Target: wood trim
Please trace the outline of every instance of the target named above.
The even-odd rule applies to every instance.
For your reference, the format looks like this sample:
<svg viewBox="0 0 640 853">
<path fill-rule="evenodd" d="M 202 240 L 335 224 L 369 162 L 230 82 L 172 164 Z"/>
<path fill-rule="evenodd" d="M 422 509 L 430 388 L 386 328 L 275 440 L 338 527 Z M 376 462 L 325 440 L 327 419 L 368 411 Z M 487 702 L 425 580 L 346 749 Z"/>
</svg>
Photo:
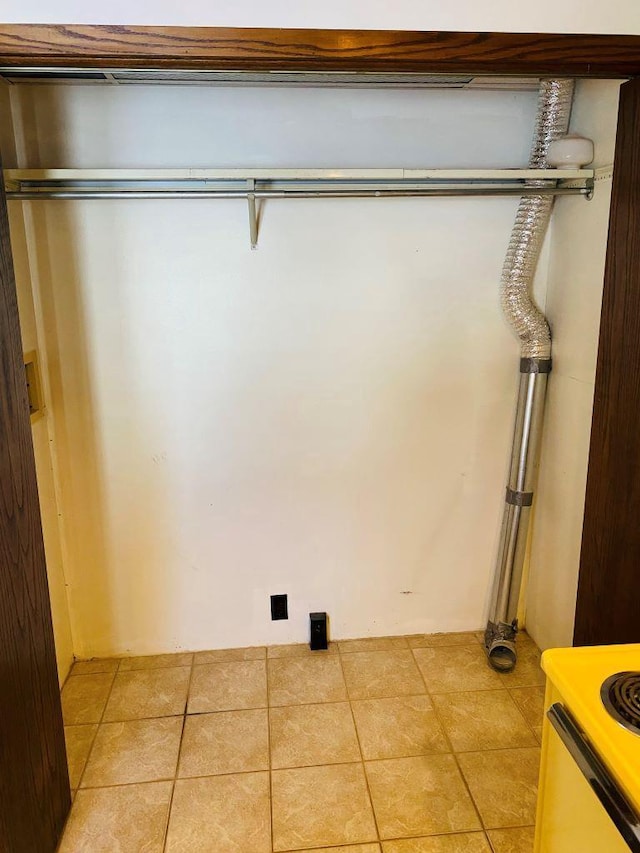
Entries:
<svg viewBox="0 0 640 853">
<path fill-rule="evenodd" d="M 274 70 L 402 72 L 541 75 L 549 74 L 582 77 L 640 77 L 640 36 L 624 35 L 548 34 L 276 29 L 246 29 L 191 27 L 141 27 L 129 26 L 5 24 L 0 27 L 0 64 L 4 66 L 47 66 L 159 68 L 168 67 L 263 71 Z"/>
<path fill-rule="evenodd" d="M 621 86 L 598 357 L 574 637 L 575 645 L 640 642 L 640 586 L 638 582 L 640 566 L 640 391 L 640 80 L 633 80 Z"/>
<path fill-rule="evenodd" d="M 0 758 L 0 851 L 15 853 L 54 853 L 70 806 L 70 794 L 60 697 L 31 430 L 4 184 L 0 179 Z"/>
</svg>

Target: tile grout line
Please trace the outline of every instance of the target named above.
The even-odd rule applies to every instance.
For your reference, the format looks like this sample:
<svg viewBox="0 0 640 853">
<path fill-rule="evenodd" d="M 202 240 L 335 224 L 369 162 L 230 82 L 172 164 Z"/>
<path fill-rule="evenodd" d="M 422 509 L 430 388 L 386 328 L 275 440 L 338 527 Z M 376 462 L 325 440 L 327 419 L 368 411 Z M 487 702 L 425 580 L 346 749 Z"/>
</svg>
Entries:
<svg viewBox="0 0 640 853">
<path fill-rule="evenodd" d="M 280 768 L 274 768 L 275 771 L 284 770 L 302 770 L 329 767 L 341 767 L 361 763 L 373 763 L 417 758 L 484 754 L 511 751 L 515 748 L 499 748 L 487 750 L 477 750 L 459 753 L 451 751 L 425 753 L 387 758 L 383 758 L 343 761 L 334 761 L 317 764 L 293 765 Z M 169 776 L 145 781 L 119 782 L 109 784 L 84 786 L 83 791 L 128 787 L 144 784 L 150 784 L 156 782 L 164 782 L 200 779 L 215 779 L 230 776 L 238 776 L 249 775 L 268 771 L 255 770 L 236 770 L 232 772 L 216 773 L 202 773 L 194 775 L 181 777 Z M 523 747 L 515 749 L 537 749 L 537 747 Z M 490 827 L 490 829 L 501 829 L 510 827 Z M 480 830 L 462 830 L 462 832 L 471 832 Z M 522 824 L 523 828 L 532 824 Z"/>
<path fill-rule="evenodd" d="M 168 719 L 180 717 L 185 715 L 181 713 L 170 713 L 170 714 L 142 717 L 127 717 L 119 719 L 104 721 L 107 723 L 118 723 L 133 722 Z M 237 711 L 254 710 L 266 710 L 266 706 L 246 707 L 220 709 L 209 711 L 202 711 L 187 713 L 186 716 L 193 717 L 205 716 L 215 714 L 220 714 L 229 713 Z M 74 724 L 75 725 L 93 725 L 88 723 Z"/>
<path fill-rule="evenodd" d="M 467 779 L 459 762 L 458 755 L 454 753 L 454 759 L 459 773 L 473 805 L 479 821 L 481 829 L 484 833 L 489 845 L 492 847 L 490 840 L 487 833 L 487 828 L 479 810 L 478 806 L 471 790 Z"/>
<path fill-rule="evenodd" d="M 372 815 L 373 817 L 376 834 L 376 839 L 380 851 L 382 848 L 382 844 L 381 835 L 368 777 L 366 770 L 366 766 L 359 734 L 353 708 L 351 696 L 347 679 L 345 675 L 342 658 L 342 653 L 338 644 L 338 658 L 347 697 L 347 701 L 352 721 L 361 758 L 361 764 Z"/>
<path fill-rule="evenodd" d="M 444 725 L 439 714 L 431 692 L 430 693 L 428 682 L 422 671 L 414 654 L 413 653 L 413 649 L 411 649 L 413 659 L 422 680 L 425 686 L 425 692 L 430 701 L 431 707 L 434 713 L 439 726 L 444 736 L 446 742 L 449 747 L 449 754 L 454 754 L 453 746 L 445 726 Z"/>
<path fill-rule="evenodd" d="M 89 786 L 82 790 L 99 790 L 117 788 L 133 787 L 143 784 L 153 784 L 156 782 L 187 781 L 201 779 L 219 779 L 227 777 L 253 775 L 268 772 L 267 770 L 245 770 L 241 771 L 237 771 L 213 774 L 202 774 L 177 778 L 169 776 L 144 782 L 121 782 L 98 786 Z M 296 766 L 292 767 L 274 768 L 276 772 L 280 770 L 300 770 L 331 767 L 341 767 L 358 764 L 363 762 L 356 760 L 345 762 L 333 762 L 326 764 Z M 375 840 L 370 842 L 356 842 L 356 844 L 369 843 L 375 843 Z M 345 846 L 341 844 L 332 846 Z M 306 851 L 306 848 L 297 848 L 302 849 Z"/>
<path fill-rule="evenodd" d="M 414 654 L 413 656 L 424 682 L 429 696 L 432 702 L 436 716 L 444 732 L 446 737 L 452 748 L 452 753 L 459 772 L 470 797 L 480 822 L 483 831 L 492 850 L 495 850 L 488 835 L 488 829 L 498 829 L 494 827 L 487 828 L 472 793 L 465 775 L 462 769 L 459 759 L 459 754 L 465 754 L 495 752 L 506 751 L 513 748 L 508 747 L 486 750 L 479 749 L 462 752 L 457 752 L 453 750 L 453 745 L 451 742 L 443 722 L 438 712 L 436 704 L 433 700 L 433 695 L 449 695 L 447 694 L 431 694 L 427 680 L 421 670 L 417 659 Z M 510 699 L 524 720 L 524 716 L 518 707 L 510 692 L 510 688 L 506 686 L 503 688 L 508 694 Z M 528 749 L 539 748 L 535 734 L 527 723 L 527 725 L 536 741 L 536 747 L 522 747 Z M 461 692 L 487 692 L 485 691 L 458 691 Z"/>
<path fill-rule="evenodd" d="M 506 830 L 513 830 L 534 828 L 534 825 L 529 824 L 520 826 L 500 827 L 492 827 L 484 831 L 491 851 L 491 853 L 499 853 L 498 847 L 495 847 L 488 832 L 496 831 L 500 832 Z"/>
<path fill-rule="evenodd" d="M 492 853 L 496 853 L 496 847 L 495 847 L 491 838 L 487 830 L 485 830 L 485 836 L 487 840 L 490 850 Z"/>
<path fill-rule="evenodd" d="M 264 664 L 265 666 L 266 690 L 267 714 L 268 759 L 269 771 L 269 799 L 270 821 L 270 829 L 271 851 L 274 852 L 274 821 L 273 798 L 273 774 L 271 744 L 271 707 L 270 696 L 269 673 L 269 665 L 268 652 L 265 652 Z"/>
<path fill-rule="evenodd" d="M 484 831 L 486 840 L 490 844 L 480 812 L 461 767 L 456 754 L 453 750 L 453 745 L 443 721 L 438 711 L 437 706 L 430 691 L 428 681 L 421 668 L 412 648 L 411 651 L 414 662 L 419 672 L 425 686 L 426 693 L 429 698 L 435 715 L 439 725 L 450 748 L 455 765 L 466 790 L 482 831 Z"/>
<path fill-rule="evenodd" d="M 511 701 L 513 705 L 516 709 L 520 717 L 524 722 L 526 726 L 529 730 L 535 742 L 536 747 L 539 748 L 540 746 L 532 725 L 530 725 L 523 712 L 518 704 L 515 700 L 513 696 L 511 690 L 513 689 L 508 689 L 507 692 Z"/>
<path fill-rule="evenodd" d="M 184 657 L 189 656 L 193 659 L 195 653 L 187 652 L 178 652 L 165 655 L 149 655 L 125 657 L 121 658 L 87 659 L 80 659 L 74 662 L 74 665 L 96 661 L 114 662 L 116 665 L 114 669 L 98 670 L 91 672 L 73 672 L 73 666 L 65 681 L 65 686 L 68 679 L 83 676 L 113 674 L 119 672 L 136 672 L 162 669 L 185 668 L 192 666 L 192 663 L 183 663 L 173 662 L 165 664 L 134 666 L 136 667 L 122 667 L 123 663 L 136 659 L 144 660 L 148 658 L 152 658 L 168 656 L 177 657 Z"/>
<path fill-rule="evenodd" d="M 536 732 L 533 725 L 529 722 L 524 713 L 518 704 L 513 696 L 513 690 L 522 689 L 538 689 L 540 688 L 525 687 L 523 688 L 509 688 L 509 693 L 516 706 L 525 720 L 526 723 L 529 727 L 538 746 L 540 748 L 540 743 Z M 544 721 L 544 716 L 543 717 L 540 723 L 541 727 Z M 543 711 L 543 716 L 544 714 L 544 709 Z"/>
<path fill-rule="evenodd" d="M 192 653 L 192 659 L 185 700 L 183 719 L 175 771 L 171 786 L 171 791 L 168 805 L 164 831 L 162 849 L 163 853 L 167 850 L 169 826 L 175 791 L 176 782 L 178 777 L 187 717 L 187 712 L 194 667 L 195 656 Z"/>
<path fill-rule="evenodd" d="M 82 675 L 114 674 L 119 670 L 120 664 L 122 659 L 117 657 L 110 657 L 108 658 L 102 658 L 74 659 L 69 671 L 61 688 L 62 690 L 70 678 Z M 111 670 L 98 670 L 94 672 L 86 673 L 75 673 L 74 669 L 77 664 L 92 662 L 96 661 L 99 666 L 99 661 L 106 662 L 115 662 L 115 667 Z"/>
<path fill-rule="evenodd" d="M 471 749 L 455 749 L 451 743 L 452 749 L 450 751 L 456 754 L 462 754 L 478 752 L 493 752 L 519 748 L 529 748 L 540 747 L 533 726 L 528 723 L 524 714 L 514 699 L 509 688 L 495 688 L 495 690 L 470 690 L 452 691 L 448 693 L 430 693 L 429 695 L 435 710 L 437 710 L 437 703 L 433 702 L 434 697 L 461 696 L 482 693 L 497 692 L 509 694 L 510 699 L 519 716 L 525 724 L 525 726 L 534 739 L 535 744 L 522 746 L 486 747 L 475 747 Z M 441 715 L 437 713 L 438 720 L 441 721 Z"/>
<path fill-rule="evenodd" d="M 102 725 L 107 706 L 112 694 L 116 678 L 120 666 L 120 662 L 118 659 L 118 665 L 111 675 L 112 676 L 110 685 L 95 733 L 83 767 L 82 773 L 80 775 L 76 789 L 76 794 L 74 798 L 74 804 L 78 794 L 81 789 L 83 780 L 94 749 L 95 743 Z"/>
<path fill-rule="evenodd" d="M 378 846 L 378 851 L 380 851 L 382 842 L 376 841 L 372 841 L 368 842 L 356 842 L 354 845 L 350 844 L 345 845 L 341 844 L 333 844 L 325 845 L 321 848 L 316 847 L 312 848 L 297 848 L 285 851 L 279 851 L 276 853 L 315 853 L 327 851 L 338 851 L 341 853 L 352 848 L 358 853 L 359 849 L 372 845 Z M 396 840 L 405 840 L 403 839 L 393 839 Z"/>
<path fill-rule="evenodd" d="M 510 685 L 503 682 L 503 676 L 497 672 L 501 684 L 488 687 L 482 687 L 472 690 L 451 690 L 433 691 L 431 695 L 443 695 L 451 693 L 468 692 L 485 692 L 499 690 L 532 689 L 530 688 L 544 686 L 538 683 L 528 682 Z M 452 650 L 456 650 L 466 648 L 477 648 L 478 643 L 468 643 L 464 645 L 460 644 L 447 646 L 443 645 L 430 646 L 428 645 L 414 647 L 409 645 L 408 649 L 413 653 L 417 651 L 429 650 L 438 651 L 447 649 Z M 341 652 L 349 656 L 361 654 L 368 654 L 385 653 L 403 651 L 403 649 L 396 648 L 394 649 L 376 649 L 368 651 Z M 419 667 L 418 661 L 413 654 L 414 660 Z"/>
<path fill-rule="evenodd" d="M 249 649 L 265 649 L 265 656 L 239 657 L 234 655 L 212 661 L 199 661 L 195 659 L 197 655 L 207 654 L 213 652 L 237 652 L 238 648 L 222 649 L 209 649 L 194 651 L 163 652 L 149 655 L 135 655 L 119 657 L 112 656 L 106 657 L 84 658 L 74 659 L 67 678 L 74 675 L 73 666 L 78 663 L 112 661 L 116 663 L 115 673 L 120 663 L 134 659 L 190 655 L 193 660 L 193 665 L 206 665 L 210 663 L 256 660 L 263 660 L 268 656 L 268 649 L 281 648 L 282 644 L 275 644 L 266 646 L 248 647 L 240 647 L 240 652 Z M 379 637 L 349 638 L 341 640 L 332 640 L 331 645 L 336 645 L 336 652 L 328 652 L 328 654 L 337 655 L 340 649 L 340 643 L 368 640 L 404 640 L 408 643 L 410 639 L 418 637 L 434 637 L 439 636 L 446 637 L 449 632 L 437 632 L 433 634 L 396 635 Z M 473 640 L 453 643 L 427 643 L 423 646 L 416 646 L 416 648 L 450 648 L 467 646 L 483 645 L 482 637 L 478 637 Z M 276 656 L 270 659 L 286 659 L 290 657 L 303 657 L 309 654 L 307 643 L 284 644 L 284 646 L 300 647 L 299 654 Z M 148 669 L 169 668 L 179 666 L 181 664 L 171 664 L 167 666 L 153 666 Z M 82 675 L 111 674 L 108 670 L 103 672 L 85 673 L 77 673 Z M 477 631 L 465 631 L 461 632 L 450 632 L 454 634 L 466 634 L 475 635 Z M 342 654 L 359 653 L 346 650 L 342 650 Z M 392 651 L 394 648 L 383 648 L 378 651 Z M 122 671 L 138 671 L 123 669 Z"/>
</svg>

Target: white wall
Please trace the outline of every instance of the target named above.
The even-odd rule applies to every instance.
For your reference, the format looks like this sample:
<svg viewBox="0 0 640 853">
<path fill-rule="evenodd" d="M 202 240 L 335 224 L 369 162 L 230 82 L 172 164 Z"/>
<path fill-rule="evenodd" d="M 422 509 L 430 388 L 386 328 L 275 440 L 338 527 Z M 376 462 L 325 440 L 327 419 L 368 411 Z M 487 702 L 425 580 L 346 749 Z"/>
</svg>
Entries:
<svg viewBox="0 0 640 853">
<path fill-rule="evenodd" d="M 259 251 L 248 248 L 247 213 L 243 202 L 213 201 L 40 203 L 25 205 L 31 260 L 49 365 L 76 655 L 136 653 L 305 640 L 309 610 L 328 610 L 334 637 L 481 628 L 496 547 L 517 379 L 518 349 L 498 310 L 498 281 L 516 205 L 512 199 L 271 202 L 263 210 Z M 21 166 L 319 164 L 523 165 L 526 161 L 535 108 L 534 93 L 381 92 L 47 87 L 12 90 Z M 267 596 L 285 591 L 290 597 L 290 621 L 271 623 Z"/>
<path fill-rule="evenodd" d="M 59 679 L 62 684 L 68 673 L 74 657 L 63 558 L 63 548 L 58 520 L 58 505 L 50 446 L 50 419 L 47 411 L 44 416 L 32 422 L 32 434 L 38 482 L 38 489 L 46 554 L 48 579 Z M 23 349 L 25 353 L 35 351 L 40 361 L 45 355 L 40 348 L 25 239 L 24 223 L 20 209 L 13 205 L 9 205 L 10 228 L 14 257 Z M 6 87 L 0 87 L 0 111 L 3 117 L 0 132 L 0 146 L 5 162 L 15 160 L 14 137 L 10 119 L 10 104 Z M 49 402 L 47 393 L 44 401 Z"/>
<path fill-rule="evenodd" d="M 636 0 L 611 0 L 607 3 L 593 0 L 542 0 L 527 3 L 510 0 L 492 0 L 486 3 L 475 0 L 452 0 L 446 3 L 441 0 L 359 0 L 272 0 L 267 3 L 256 0 L 192 0 L 188 3 L 179 3 L 174 0 L 111 0 L 107 3 L 89 3 L 84 0 L 2 0 L 2 18 L 4 22 L 65 23 L 97 23 L 143 25 L 203 25 L 212 26 L 344 28 L 540 32 L 640 33 L 640 6 Z"/>
<path fill-rule="evenodd" d="M 542 648 L 572 644 L 591 422 L 611 185 L 611 179 L 598 181 L 594 199 L 588 203 L 574 197 L 558 199 L 553 218 L 547 302 L 547 312 L 552 326 L 554 367 L 550 382 L 531 553 L 531 569 L 527 608 L 527 627 Z M 596 142 L 595 166 L 606 166 L 613 162 L 619 83 L 614 81 L 583 81 L 578 85 L 571 123 L 571 130 L 593 138 Z"/>
</svg>

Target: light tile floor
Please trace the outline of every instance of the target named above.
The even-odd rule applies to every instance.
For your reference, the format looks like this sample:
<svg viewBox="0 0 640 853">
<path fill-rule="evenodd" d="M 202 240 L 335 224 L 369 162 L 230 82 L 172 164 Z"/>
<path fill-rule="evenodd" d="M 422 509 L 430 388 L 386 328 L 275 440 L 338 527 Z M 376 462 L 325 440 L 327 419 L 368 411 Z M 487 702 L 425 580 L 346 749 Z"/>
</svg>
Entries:
<svg viewBox="0 0 640 853">
<path fill-rule="evenodd" d="M 74 801 L 59 853 L 277 853 L 307 851 L 334 853 L 530 853 L 532 849 L 544 685 L 537 648 L 525 634 L 519 637 L 519 662 L 514 674 L 499 675 L 487 667 L 479 633 L 467 633 L 353 640 L 334 643 L 327 652 L 312 652 L 304 645 L 224 650 L 152 657 L 77 662 L 62 691 L 70 772 Z"/>
</svg>

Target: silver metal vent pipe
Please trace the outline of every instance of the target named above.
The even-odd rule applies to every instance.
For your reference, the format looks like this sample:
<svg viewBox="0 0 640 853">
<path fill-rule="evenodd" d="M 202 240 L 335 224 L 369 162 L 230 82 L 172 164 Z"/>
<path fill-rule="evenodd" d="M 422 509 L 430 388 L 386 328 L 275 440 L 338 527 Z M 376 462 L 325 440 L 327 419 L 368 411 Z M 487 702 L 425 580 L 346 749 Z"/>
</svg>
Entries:
<svg viewBox="0 0 640 853">
<path fill-rule="evenodd" d="M 485 645 L 490 664 L 497 670 L 508 671 L 514 668 L 517 659 L 515 642 L 518 629 L 517 616 L 540 442 L 548 375 L 551 369 L 551 336 L 548 322 L 532 299 L 532 284 L 541 248 L 549 222 L 554 200 L 552 196 L 532 195 L 521 198 L 503 268 L 501 294 L 503 312 L 520 341 L 521 348 L 519 393 L 516 411 L 511 460 L 489 618 L 485 634 Z M 529 164 L 530 168 L 546 168 L 549 143 L 567 133 L 572 103 L 574 84 L 573 80 L 543 80 L 540 85 L 535 129 Z"/>
</svg>

